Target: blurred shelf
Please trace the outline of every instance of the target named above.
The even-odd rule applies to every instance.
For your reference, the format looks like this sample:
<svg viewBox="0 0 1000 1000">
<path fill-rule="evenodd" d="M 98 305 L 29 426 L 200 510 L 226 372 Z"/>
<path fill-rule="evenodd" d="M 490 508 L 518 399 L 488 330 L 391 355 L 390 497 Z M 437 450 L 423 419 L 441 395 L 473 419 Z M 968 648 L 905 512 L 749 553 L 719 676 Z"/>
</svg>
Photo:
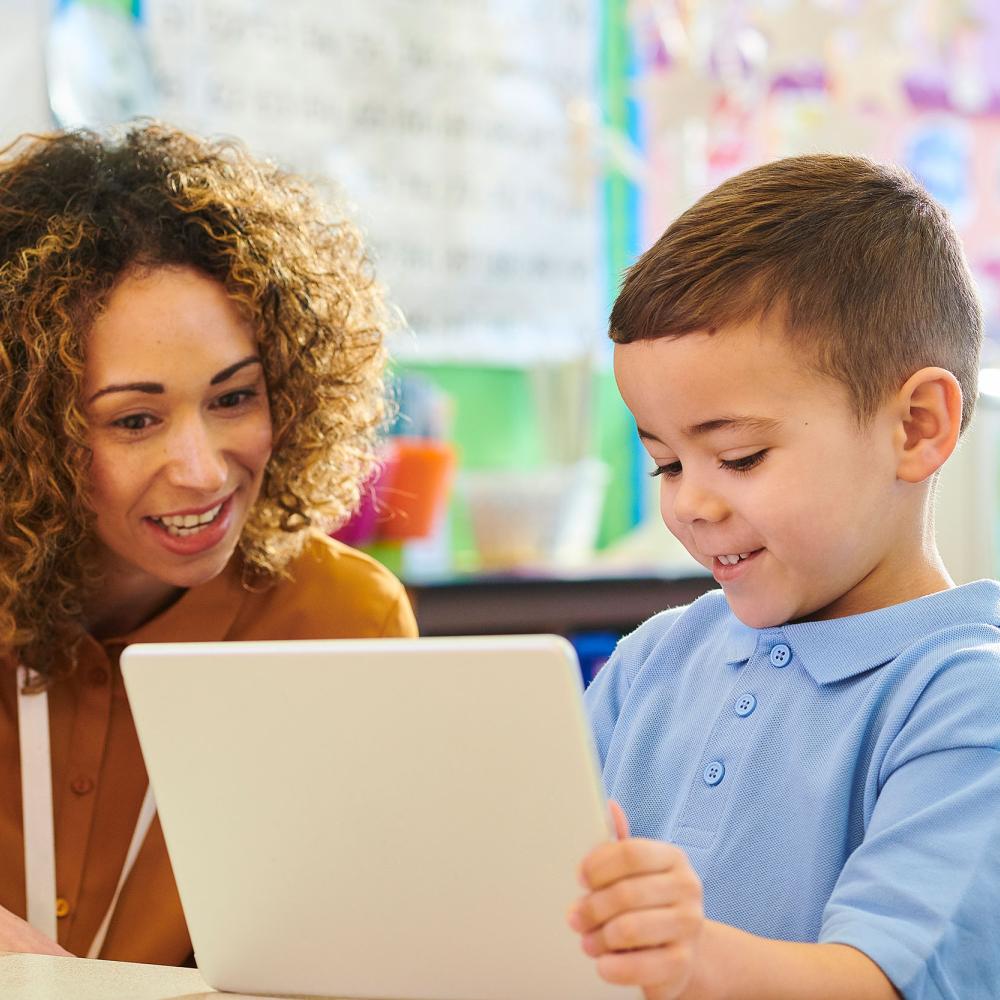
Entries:
<svg viewBox="0 0 1000 1000">
<path fill-rule="evenodd" d="M 685 572 L 681 575 L 646 573 L 635 575 L 587 573 L 552 576 L 540 574 L 509 574 L 406 582 L 422 635 L 507 634 L 544 632 L 566 635 L 589 631 L 628 632 L 659 610 L 688 603 L 717 585 L 711 576 Z"/>
</svg>

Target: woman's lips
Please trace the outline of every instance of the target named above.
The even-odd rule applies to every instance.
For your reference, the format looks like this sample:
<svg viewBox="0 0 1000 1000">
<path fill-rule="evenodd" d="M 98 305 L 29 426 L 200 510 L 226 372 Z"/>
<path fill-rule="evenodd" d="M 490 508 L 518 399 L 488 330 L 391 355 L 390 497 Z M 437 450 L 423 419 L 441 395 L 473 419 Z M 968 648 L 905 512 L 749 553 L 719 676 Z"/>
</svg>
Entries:
<svg viewBox="0 0 1000 1000">
<path fill-rule="evenodd" d="M 200 507 L 196 508 L 187 508 L 175 511 L 166 512 L 155 516 L 154 519 L 161 519 L 171 517 L 191 516 L 189 515 L 199 516 L 223 504 L 232 497 L 235 490 L 221 500 L 215 500 Z"/>
<path fill-rule="evenodd" d="M 174 534 L 163 524 L 153 517 L 143 517 L 143 522 L 157 542 L 170 553 L 182 556 L 198 555 L 218 545 L 228 534 L 233 522 L 233 493 L 223 503 L 219 512 L 212 521 L 189 534 L 180 535 Z M 210 510 L 216 504 L 212 504 L 199 511 L 185 511 L 184 514 L 195 514 Z M 182 516 L 179 514 L 167 516 Z"/>
</svg>

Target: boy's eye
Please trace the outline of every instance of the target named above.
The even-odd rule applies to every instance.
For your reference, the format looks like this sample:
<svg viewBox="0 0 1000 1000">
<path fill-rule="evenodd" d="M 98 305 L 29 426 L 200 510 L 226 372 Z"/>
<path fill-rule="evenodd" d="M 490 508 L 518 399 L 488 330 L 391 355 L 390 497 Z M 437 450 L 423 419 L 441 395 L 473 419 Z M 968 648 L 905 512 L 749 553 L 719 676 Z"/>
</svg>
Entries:
<svg viewBox="0 0 1000 1000">
<path fill-rule="evenodd" d="M 720 461 L 721 467 L 736 472 L 747 472 L 762 462 L 766 456 L 769 449 L 763 449 L 756 453 L 736 459 Z"/>
<path fill-rule="evenodd" d="M 649 475 L 653 477 L 662 476 L 669 478 L 673 478 L 680 475 L 682 470 L 681 464 L 678 460 L 674 462 L 657 466 Z"/>
</svg>

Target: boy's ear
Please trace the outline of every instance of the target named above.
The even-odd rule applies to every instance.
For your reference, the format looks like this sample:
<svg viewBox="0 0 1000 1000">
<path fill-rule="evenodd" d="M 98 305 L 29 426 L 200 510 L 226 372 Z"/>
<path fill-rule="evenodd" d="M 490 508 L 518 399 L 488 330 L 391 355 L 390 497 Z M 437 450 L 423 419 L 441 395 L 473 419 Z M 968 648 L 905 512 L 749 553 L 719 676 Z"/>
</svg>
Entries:
<svg viewBox="0 0 1000 1000">
<path fill-rule="evenodd" d="M 903 481 L 913 483 L 923 482 L 939 469 L 950 456 L 956 447 L 961 427 L 963 398 L 961 388 L 954 374 L 942 368 L 928 367 L 915 372 L 901 388 L 897 396 L 900 418 L 897 433 L 898 456 L 897 477 Z"/>
</svg>

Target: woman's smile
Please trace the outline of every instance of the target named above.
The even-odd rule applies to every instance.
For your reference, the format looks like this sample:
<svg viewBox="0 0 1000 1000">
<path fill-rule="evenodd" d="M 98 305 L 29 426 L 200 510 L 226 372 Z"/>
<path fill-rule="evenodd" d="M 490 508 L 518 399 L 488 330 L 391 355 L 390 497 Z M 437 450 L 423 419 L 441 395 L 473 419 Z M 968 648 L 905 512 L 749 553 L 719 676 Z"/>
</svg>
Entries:
<svg viewBox="0 0 1000 1000">
<path fill-rule="evenodd" d="M 213 505 L 209 505 L 196 509 L 179 510 L 173 513 L 149 516 L 153 521 L 178 537 L 183 537 L 201 530 L 216 519 L 225 503 L 231 498 L 232 492 Z"/>
<path fill-rule="evenodd" d="M 234 493 L 223 501 L 201 513 L 187 513 L 148 517 L 143 519 L 155 538 L 167 551 L 180 556 L 189 556 L 205 552 L 221 543 L 234 525 L 232 514 Z"/>
</svg>

